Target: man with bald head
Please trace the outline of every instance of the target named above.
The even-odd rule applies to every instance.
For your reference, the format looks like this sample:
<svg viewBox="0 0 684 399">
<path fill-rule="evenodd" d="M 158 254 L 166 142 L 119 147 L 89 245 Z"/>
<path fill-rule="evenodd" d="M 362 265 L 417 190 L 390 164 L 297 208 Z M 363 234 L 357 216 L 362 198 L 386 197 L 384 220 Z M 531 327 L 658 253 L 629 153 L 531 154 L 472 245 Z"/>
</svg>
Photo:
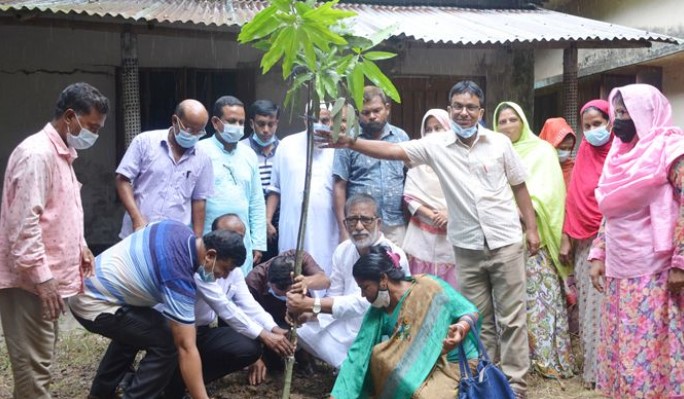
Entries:
<svg viewBox="0 0 684 399">
<path fill-rule="evenodd" d="M 208 121 L 208 112 L 199 101 L 188 99 L 179 103 L 171 119 L 171 126 L 167 129 L 149 131 L 141 133 L 132 141 L 116 171 L 116 184 L 117 192 L 126 210 L 123 220 L 120 238 L 124 238 L 151 222 L 166 219 L 176 220 L 192 227 L 196 236 L 201 237 L 204 229 L 205 209 L 206 199 L 213 194 L 213 169 L 209 157 L 201 151 L 195 148 L 195 144 L 205 135 L 205 127 Z"/>
</svg>

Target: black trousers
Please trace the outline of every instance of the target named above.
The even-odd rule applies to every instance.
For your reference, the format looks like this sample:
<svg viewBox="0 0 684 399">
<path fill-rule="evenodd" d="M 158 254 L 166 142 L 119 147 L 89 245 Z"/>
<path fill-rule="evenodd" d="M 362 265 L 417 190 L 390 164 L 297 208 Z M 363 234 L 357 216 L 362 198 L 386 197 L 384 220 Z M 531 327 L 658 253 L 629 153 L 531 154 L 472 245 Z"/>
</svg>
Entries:
<svg viewBox="0 0 684 399">
<path fill-rule="evenodd" d="M 201 357 L 204 382 L 207 383 L 220 378 L 228 374 L 242 369 L 254 363 L 261 357 L 262 347 L 259 341 L 250 339 L 234 330 L 221 321 L 218 327 L 212 328 L 208 326 L 197 327 L 197 346 Z M 186 390 L 179 369 L 175 374 L 165 391 L 164 399 L 181 399 Z"/>
<path fill-rule="evenodd" d="M 91 388 L 90 396 L 105 399 L 113 397 L 116 388 L 123 377 L 131 368 L 138 350 L 145 350 L 146 353 L 125 392 L 123 398 L 128 399 L 146 399 L 157 398 L 162 392 L 178 366 L 177 351 L 168 322 L 162 314 L 151 308 L 126 306 L 121 308 L 114 314 L 102 313 L 93 321 L 76 318 L 88 331 L 110 338 L 111 342 L 101 361 Z"/>
</svg>

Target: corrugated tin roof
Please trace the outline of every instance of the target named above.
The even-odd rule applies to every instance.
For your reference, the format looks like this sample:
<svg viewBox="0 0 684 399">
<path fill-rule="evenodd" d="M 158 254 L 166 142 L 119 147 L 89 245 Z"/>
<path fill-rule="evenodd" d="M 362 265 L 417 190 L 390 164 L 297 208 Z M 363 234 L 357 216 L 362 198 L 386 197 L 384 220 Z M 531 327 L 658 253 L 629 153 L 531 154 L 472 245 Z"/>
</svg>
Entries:
<svg viewBox="0 0 684 399">
<path fill-rule="evenodd" d="M 338 6 L 358 12 L 355 27 L 359 34 L 370 34 L 391 25 L 396 25 L 394 36 L 410 38 L 428 43 L 440 43 L 460 45 L 481 45 L 586 42 L 603 42 L 643 43 L 653 41 L 679 44 L 679 39 L 651 32 L 589 19 L 540 8 L 528 9 L 473 9 L 450 7 L 410 6 L 393 6 L 346 3 Z M 105 17 L 106 16 L 138 21 L 172 23 L 186 23 L 222 27 L 239 27 L 246 23 L 259 11 L 268 5 L 264 0 L 75 0 L 0 0 L 0 11 L 10 12 L 23 11 L 35 11 Z"/>
</svg>

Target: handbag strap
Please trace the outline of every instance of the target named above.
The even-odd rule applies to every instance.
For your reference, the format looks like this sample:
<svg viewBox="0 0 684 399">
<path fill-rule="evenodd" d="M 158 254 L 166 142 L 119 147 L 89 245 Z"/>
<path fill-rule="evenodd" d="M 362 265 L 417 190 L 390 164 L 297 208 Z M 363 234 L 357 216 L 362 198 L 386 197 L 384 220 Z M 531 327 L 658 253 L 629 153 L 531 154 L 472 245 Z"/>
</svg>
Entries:
<svg viewBox="0 0 684 399">
<path fill-rule="evenodd" d="M 475 325 L 470 317 L 465 317 L 466 321 L 470 327 L 470 332 L 474 338 L 478 346 L 479 358 L 491 363 L 491 361 L 485 348 L 480 338 Z"/>
<path fill-rule="evenodd" d="M 459 356 L 459 367 L 461 375 L 461 380 L 472 380 L 473 378 L 471 370 L 469 366 L 468 361 L 465 350 L 462 343 L 458 344 Z"/>
</svg>

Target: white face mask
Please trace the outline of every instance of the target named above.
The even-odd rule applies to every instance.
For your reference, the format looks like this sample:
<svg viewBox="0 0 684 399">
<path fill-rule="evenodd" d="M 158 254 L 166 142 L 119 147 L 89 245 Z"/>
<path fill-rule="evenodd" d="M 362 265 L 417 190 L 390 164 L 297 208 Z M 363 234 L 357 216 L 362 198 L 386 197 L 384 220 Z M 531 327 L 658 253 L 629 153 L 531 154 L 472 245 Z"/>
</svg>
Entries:
<svg viewBox="0 0 684 399">
<path fill-rule="evenodd" d="M 571 153 L 571 151 L 565 150 L 557 150 L 558 154 L 559 162 L 562 163 L 566 162 L 570 157 Z"/>
<path fill-rule="evenodd" d="M 376 298 L 371 304 L 372 307 L 380 309 L 388 307 L 390 304 L 390 297 L 389 290 L 387 289 L 380 289 L 377 294 Z"/>
<path fill-rule="evenodd" d="M 77 116 L 76 115 L 76 120 L 80 128 L 80 132 L 76 135 L 72 135 L 70 129 L 69 125 L 67 124 L 68 133 L 66 138 L 68 146 L 78 150 L 83 150 L 91 147 L 96 141 L 99 136 L 92 132 L 87 129 L 83 128 Z"/>
</svg>

